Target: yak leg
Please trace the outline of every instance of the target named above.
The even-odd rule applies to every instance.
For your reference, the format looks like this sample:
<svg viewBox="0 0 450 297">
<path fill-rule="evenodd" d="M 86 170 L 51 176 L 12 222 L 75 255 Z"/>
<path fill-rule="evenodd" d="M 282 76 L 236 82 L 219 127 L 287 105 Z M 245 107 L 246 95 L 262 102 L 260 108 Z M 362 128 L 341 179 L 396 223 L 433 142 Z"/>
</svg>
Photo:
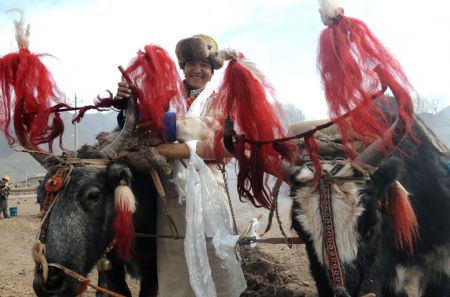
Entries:
<svg viewBox="0 0 450 297">
<path fill-rule="evenodd" d="M 390 297 L 409 297 L 405 290 L 404 286 L 396 287 L 395 285 L 397 276 L 395 270 L 396 269 L 385 269 L 388 267 L 393 266 L 383 261 L 377 261 L 381 258 L 387 257 L 385 255 L 377 255 L 375 260 L 365 275 L 359 291 L 358 296 L 363 296 L 364 294 L 373 293 L 377 296 Z"/>
<path fill-rule="evenodd" d="M 112 266 L 112 270 L 102 271 L 98 271 L 98 285 L 101 287 L 126 296 L 131 297 L 131 293 L 126 282 L 126 277 L 125 266 L 123 262 L 115 255 L 114 251 L 107 254 L 107 258 L 111 261 Z M 110 295 L 108 295 L 100 292 L 96 292 L 96 297 L 106 297 Z"/>
<path fill-rule="evenodd" d="M 306 243 L 305 247 L 307 251 L 309 260 L 310 271 L 315 281 L 319 296 L 324 297 L 333 296 L 333 292 L 328 279 L 327 273 L 324 268 L 319 262 L 315 253 L 312 247 L 312 243 Z"/>
<path fill-rule="evenodd" d="M 152 297 L 157 296 L 158 292 L 158 282 L 156 262 L 156 240 L 147 238 L 136 238 L 136 255 L 138 262 L 141 277 L 140 286 L 140 290 L 139 297 Z"/>
</svg>

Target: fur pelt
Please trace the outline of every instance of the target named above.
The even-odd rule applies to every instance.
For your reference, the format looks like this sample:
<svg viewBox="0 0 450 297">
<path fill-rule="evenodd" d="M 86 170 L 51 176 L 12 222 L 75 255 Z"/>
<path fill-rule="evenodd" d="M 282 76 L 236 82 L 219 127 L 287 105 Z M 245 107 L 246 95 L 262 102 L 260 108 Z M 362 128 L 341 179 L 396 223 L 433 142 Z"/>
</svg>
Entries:
<svg viewBox="0 0 450 297">
<path fill-rule="evenodd" d="M 209 59 L 211 62 L 214 69 L 219 69 L 223 66 L 224 60 L 219 57 L 219 52 L 217 43 L 210 37 L 206 35 L 195 35 L 192 37 L 186 38 L 181 40 L 177 43 L 175 51 L 180 67 L 184 69 L 184 65 L 187 61 Z"/>
</svg>

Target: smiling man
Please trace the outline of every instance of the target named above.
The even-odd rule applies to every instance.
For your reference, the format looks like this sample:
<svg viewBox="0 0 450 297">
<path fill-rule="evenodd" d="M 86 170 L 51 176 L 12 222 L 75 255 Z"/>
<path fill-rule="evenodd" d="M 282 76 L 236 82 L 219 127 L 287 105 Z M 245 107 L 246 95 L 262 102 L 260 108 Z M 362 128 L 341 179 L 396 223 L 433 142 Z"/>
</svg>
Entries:
<svg viewBox="0 0 450 297">
<path fill-rule="evenodd" d="M 222 246 L 220 256 L 216 254 L 216 249 L 212 242 L 205 242 L 205 246 L 195 242 L 196 247 L 192 248 L 189 244 L 193 242 L 188 236 L 188 229 L 191 236 L 199 236 L 194 231 L 203 228 L 193 224 L 191 215 L 189 229 L 187 223 L 187 202 L 199 197 L 211 205 L 212 210 L 199 210 L 201 216 L 211 219 L 211 212 L 215 210 L 220 214 L 228 218 L 215 225 L 217 234 L 226 235 L 232 232 L 230 209 L 224 187 L 225 183 L 221 172 L 216 164 L 210 162 L 203 164 L 207 171 L 201 170 L 202 178 L 200 195 L 187 190 L 188 171 L 183 162 L 176 160 L 174 164 L 174 174 L 172 182 L 177 195 L 168 195 L 166 201 L 158 199 L 157 214 L 157 234 L 164 235 L 172 234 L 172 228 L 166 216 L 166 207 L 171 211 L 172 219 L 181 235 L 186 235 L 186 240 L 175 240 L 171 238 L 157 238 L 158 297 L 193 297 L 197 296 L 220 297 L 239 297 L 246 287 L 246 282 L 238 260 L 233 249 L 226 251 Z M 182 116 L 176 117 L 174 112 L 167 112 L 164 121 L 166 137 L 168 141 L 187 142 L 197 140 L 207 141 L 213 139 L 214 131 L 206 123 L 215 120 L 210 109 L 211 104 L 217 96 L 209 82 L 215 71 L 223 66 L 225 60 L 219 53 L 218 46 L 214 39 L 206 35 L 195 35 L 178 41 L 175 50 L 179 65 L 185 75 L 184 84 L 186 95 L 186 103 L 187 111 Z M 128 99 L 134 95 L 127 83 L 120 82 L 116 97 L 117 100 Z M 194 263 L 200 253 L 203 264 L 199 267 Z M 208 260 L 203 259 L 204 251 Z M 195 166 L 188 162 L 188 166 Z"/>
<path fill-rule="evenodd" d="M 180 40 L 177 44 L 175 52 L 177 56 L 180 68 L 182 69 L 185 75 L 184 83 L 187 97 L 187 103 L 189 107 L 204 90 L 214 73 L 214 69 L 220 69 L 223 65 L 223 61 L 218 55 L 218 46 L 214 39 L 206 35 L 200 34 Z M 207 113 L 207 103 L 210 98 L 207 99 L 201 107 L 202 114 Z M 205 96 L 212 97 L 215 93 L 208 91 L 208 94 L 202 94 Z"/>
<path fill-rule="evenodd" d="M 183 142 L 208 138 L 208 129 L 199 119 L 211 117 L 210 106 L 217 96 L 209 82 L 215 71 L 223 66 L 224 60 L 219 54 L 218 45 L 214 39 L 206 35 L 196 35 L 180 40 L 177 44 L 175 50 L 179 65 L 185 76 L 184 83 L 186 94 L 187 111 L 184 117 L 176 121 L 176 137 L 178 141 Z M 184 297 L 195 297 L 199 293 L 191 286 L 190 277 L 195 276 L 188 266 L 185 256 L 185 242 L 178 240 L 160 238 L 157 242 L 159 296 Z M 216 255 L 214 246 L 211 242 L 207 242 L 206 246 L 212 278 L 215 288 L 211 296 L 224 297 L 238 297 L 245 290 L 246 284 L 242 271 L 235 271 L 236 267 L 241 269 L 236 258 L 236 266 L 224 266 L 225 261 Z M 186 234 L 187 223 L 186 218 L 186 203 L 180 204 L 174 199 L 167 199 L 174 220 L 181 234 Z M 225 193 L 223 177 L 216 164 L 207 164 L 210 173 L 219 186 L 219 197 L 215 197 L 227 212 L 229 212 L 227 198 Z M 157 234 L 171 234 L 171 228 L 164 213 L 164 209 L 159 200 Z M 186 184 L 186 179 L 177 175 L 177 188 L 180 197 L 187 196 L 182 186 Z M 177 162 L 174 166 L 178 166 L 177 172 L 186 171 L 181 163 Z M 199 286 L 194 277 L 194 286 Z M 236 257 L 233 252 L 232 257 Z"/>
</svg>

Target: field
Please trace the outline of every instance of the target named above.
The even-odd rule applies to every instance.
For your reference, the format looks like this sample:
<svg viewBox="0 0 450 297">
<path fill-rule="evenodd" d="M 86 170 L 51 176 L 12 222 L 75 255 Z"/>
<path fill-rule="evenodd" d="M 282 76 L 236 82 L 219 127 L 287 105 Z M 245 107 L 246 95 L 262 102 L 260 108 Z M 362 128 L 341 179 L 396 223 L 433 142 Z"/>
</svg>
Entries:
<svg viewBox="0 0 450 297">
<path fill-rule="evenodd" d="M 303 245 L 296 245 L 290 250 L 286 244 L 258 244 L 256 248 L 243 248 L 243 266 L 248 282 L 248 290 L 241 296 L 273 296 L 312 297 L 317 296 L 313 281 L 308 272 L 308 263 Z M 31 248 L 35 240 L 40 221 L 37 217 L 39 208 L 33 195 L 12 197 L 9 201 L 9 207 L 18 206 L 18 215 L 9 219 L 0 219 L 0 297 L 24 297 L 35 296 L 32 287 L 34 265 L 31 255 Z M 259 231 L 264 231 L 268 214 L 267 210 L 255 209 L 238 201 L 234 201 L 233 205 L 236 214 L 239 230 L 243 230 L 249 223 L 252 218 L 262 215 Z M 285 230 L 292 236 L 289 229 L 289 198 L 282 198 L 280 202 L 280 212 L 282 216 Z M 281 236 L 275 219 L 271 230 L 265 238 Z M 129 283 L 133 292 L 133 296 L 138 296 L 138 280 L 129 279 Z M 95 284 L 96 269 L 88 276 Z M 94 291 L 90 289 L 82 296 L 95 296 Z"/>
</svg>

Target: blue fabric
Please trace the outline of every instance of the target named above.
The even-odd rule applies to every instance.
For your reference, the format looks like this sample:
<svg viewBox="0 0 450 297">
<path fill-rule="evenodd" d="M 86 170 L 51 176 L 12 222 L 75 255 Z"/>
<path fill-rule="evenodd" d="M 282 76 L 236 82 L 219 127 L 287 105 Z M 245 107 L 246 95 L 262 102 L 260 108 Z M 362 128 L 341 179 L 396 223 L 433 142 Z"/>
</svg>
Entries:
<svg viewBox="0 0 450 297">
<path fill-rule="evenodd" d="M 450 161 L 447 161 L 447 169 L 450 174 Z"/>
<path fill-rule="evenodd" d="M 174 142 L 176 139 L 176 113 L 174 112 L 166 112 L 164 115 L 163 119 L 163 123 L 165 135 L 166 139 L 170 142 Z"/>
<path fill-rule="evenodd" d="M 120 129 L 124 129 L 123 128 L 125 122 L 125 118 L 123 114 L 123 112 L 121 109 L 118 113 L 117 118 L 117 123 Z"/>
</svg>

